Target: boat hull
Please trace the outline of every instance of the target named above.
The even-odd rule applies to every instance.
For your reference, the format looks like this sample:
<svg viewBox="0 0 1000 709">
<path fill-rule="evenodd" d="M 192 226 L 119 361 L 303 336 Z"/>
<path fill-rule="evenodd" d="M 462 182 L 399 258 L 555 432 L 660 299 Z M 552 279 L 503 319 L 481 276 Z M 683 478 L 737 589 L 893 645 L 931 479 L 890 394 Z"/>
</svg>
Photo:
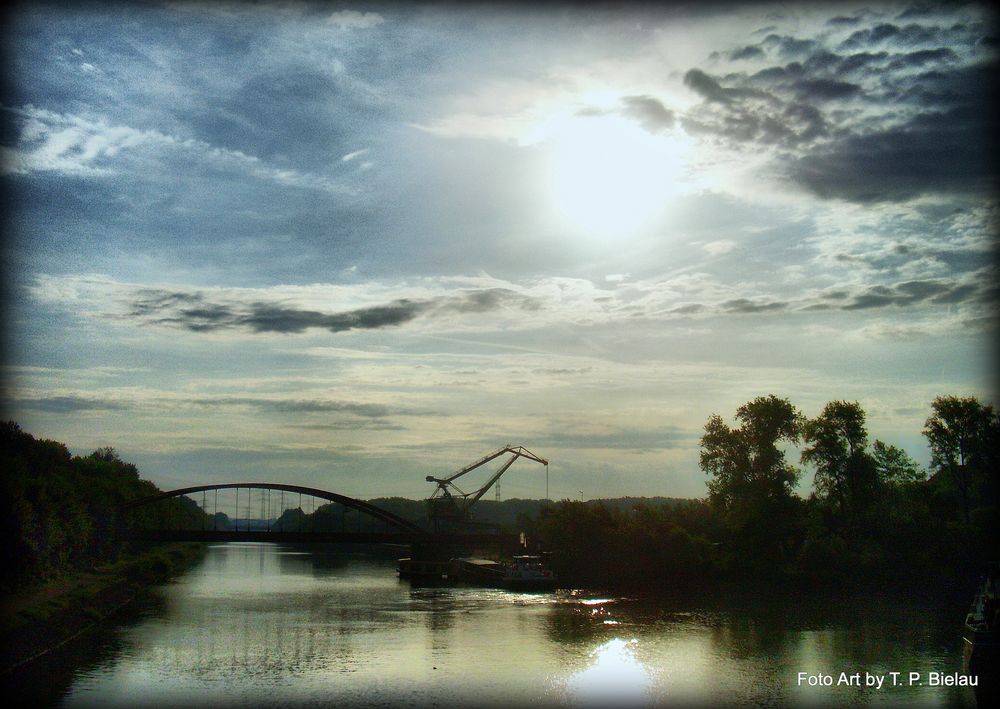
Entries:
<svg viewBox="0 0 1000 709">
<path fill-rule="evenodd" d="M 444 582 L 448 580 L 451 567 L 450 561 L 428 560 L 415 560 L 411 558 L 400 558 L 397 563 L 397 571 L 400 578 L 409 580 L 425 582 Z"/>
<path fill-rule="evenodd" d="M 966 675 L 975 678 L 975 695 L 978 706 L 994 706 L 1000 698 L 1000 631 L 984 630 L 966 624 L 963 635 L 963 668 Z"/>
<path fill-rule="evenodd" d="M 510 590 L 523 591 L 553 591 L 557 586 L 557 582 L 554 577 L 540 578 L 505 578 L 501 582 L 502 586 Z"/>
</svg>

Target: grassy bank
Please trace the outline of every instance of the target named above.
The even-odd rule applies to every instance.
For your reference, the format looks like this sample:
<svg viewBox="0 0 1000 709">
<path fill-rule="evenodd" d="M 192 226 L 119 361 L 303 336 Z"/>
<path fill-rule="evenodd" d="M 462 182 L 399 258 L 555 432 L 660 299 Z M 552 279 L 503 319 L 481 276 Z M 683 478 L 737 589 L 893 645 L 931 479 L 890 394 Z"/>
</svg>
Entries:
<svg viewBox="0 0 1000 709">
<path fill-rule="evenodd" d="M 84 571 L 67 572 L 39 586 L 18 591 L 0 602 L 0 675 L 73 639 L 127 604 L 153 584 L 159 583 L 185 570 L 204 556 L 205 545 L 196 543 L 186 543 L 151 547 L 118 562 Z"/>
</svg>

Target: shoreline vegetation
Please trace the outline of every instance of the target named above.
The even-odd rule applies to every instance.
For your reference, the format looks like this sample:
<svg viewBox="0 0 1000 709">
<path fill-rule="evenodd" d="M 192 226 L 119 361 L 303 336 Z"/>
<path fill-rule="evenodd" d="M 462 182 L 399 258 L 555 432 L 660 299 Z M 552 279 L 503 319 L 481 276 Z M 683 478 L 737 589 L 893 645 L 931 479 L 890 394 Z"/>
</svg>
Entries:
<svg viewBox="0 0 1000 709">
<path fill-rule="evenodd" d="M 814 418 L 806 418 L 788 400 L 772 396 L 756 398 L 737 409 L 735 427 L 713 414 L 705 425 L 700 458 L 709 493 L 704 499 L 627 497 L 592 501 L 484 500 L 476 507 L 476 522 L 526 535 L 530 551 L 550 552 L 549 563 L 567 587 L 672 599 L 769 595 L 789 598 L 876 594 L 916 601 L 949 598 L 964 604 L 983 566 L 1000 546 L 997 499 L 1000 421 L 994 408 L 971 397 L 938 397 L 931 405 L 924 431 L 931 449 L 931 470 L 923 470 L 903 450 L 868 437 L 865 413 L 857 402 L 832 401 Z M 186 568 L 204 552 L 201 544 L 153 546 L 122 542 L 121 529 L 130 525 L 162 528 L 232 527 L 233 521 L 220 512 L 213 519 L 191 499 L 181 497 L 121 513 L 123 503 L 160 492 L 109 447 L 83 457 L 71 456 L 63 443 L 36 439 L 13 422 L 0 423 L 0 454 L 4 561 L 0 587 L 3 598 L 3 670 L 71 637 L 115 611 L 144 589 Z M 284 510 L 273 525 L 286 531 L 337 530 L 344 524 L 345 507 L 331 502 L 308 512 L 298 508 Z M 370 502 L 424 526 L 428 525 L 426 500 L 382 498 Z M 796 462 L 814 470 L 813 491 L 805 498 L 795 493 L 802 472 Z"/>
<path fill-rule="evenodd" d="M 52 578 L 42 585 L 23 589 L 4 598 L 0 610 L 0 677 L 69 643 L 113 616 L 148 591 L 149 587 L 163 582 L 187 569 L 203 557 L 206 546 L 201 543 L 177 543 L 150 548 L 115 563 L 96 567 L 91 570 L 73 570 Z"/>
</svg>

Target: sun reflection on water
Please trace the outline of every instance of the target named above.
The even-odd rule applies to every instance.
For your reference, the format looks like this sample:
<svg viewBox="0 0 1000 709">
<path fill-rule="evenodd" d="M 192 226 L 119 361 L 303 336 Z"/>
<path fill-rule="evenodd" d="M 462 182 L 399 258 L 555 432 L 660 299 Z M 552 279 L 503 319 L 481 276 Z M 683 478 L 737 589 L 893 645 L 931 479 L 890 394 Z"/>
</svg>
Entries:
<svg viewBox="0 0 1000 709">
<path fill-rule="evenodd" d="M 649 702 L 652 679 L 648 670 L 634 655 L 639 642 L 635 639 L 627 640 L 616 638 L 601 645 L 592 651 L 593 664 L 588 668 L 569 677 L 566 682 L 566 697 L 572 704 L 603 706 L 632 706 Z"/>
</svg>

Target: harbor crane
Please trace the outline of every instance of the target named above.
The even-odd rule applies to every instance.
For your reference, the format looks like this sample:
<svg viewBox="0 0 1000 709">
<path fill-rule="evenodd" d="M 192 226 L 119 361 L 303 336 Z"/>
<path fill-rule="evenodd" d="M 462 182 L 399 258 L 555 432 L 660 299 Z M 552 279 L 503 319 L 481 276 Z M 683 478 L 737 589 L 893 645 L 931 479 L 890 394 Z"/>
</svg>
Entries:
<svg viewBox="0 0 1000 709">
<path fill-rule="evenodd" d="M 441 527 L 453 527 L 472 524 L 470 520 L 471 509 L 518 458 L 523 457 L 542 464 L 546 467 L 546 498 L 548 494 L 548 461 L 532 453 L 522 446 L 514 447 L 509 444 L 462 468 L 446 478 L 426 476 L 426 481 L 436 483 L 437 487 L 429 500 L 430 508 L 429 512 L 435 531 L 441 531 Z M 482 487 L 466 494 L 453 482 L 458 478 L 507 453 L 512 454 Z"/>
</svg>

